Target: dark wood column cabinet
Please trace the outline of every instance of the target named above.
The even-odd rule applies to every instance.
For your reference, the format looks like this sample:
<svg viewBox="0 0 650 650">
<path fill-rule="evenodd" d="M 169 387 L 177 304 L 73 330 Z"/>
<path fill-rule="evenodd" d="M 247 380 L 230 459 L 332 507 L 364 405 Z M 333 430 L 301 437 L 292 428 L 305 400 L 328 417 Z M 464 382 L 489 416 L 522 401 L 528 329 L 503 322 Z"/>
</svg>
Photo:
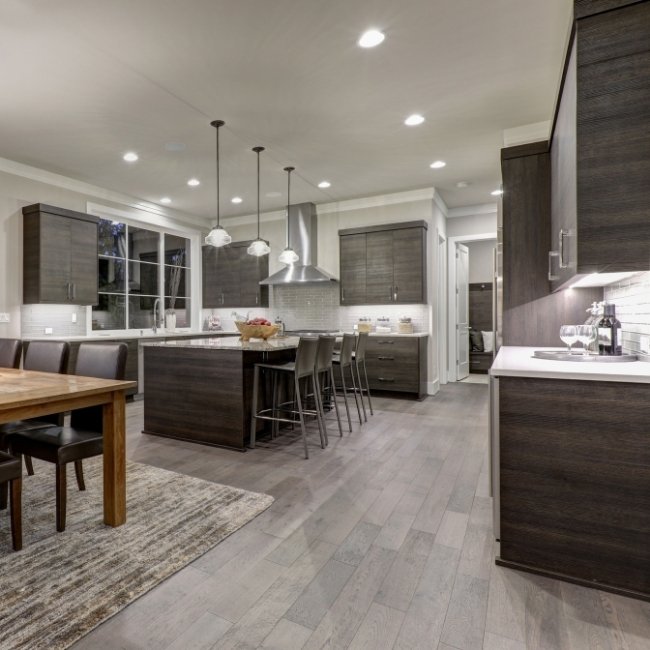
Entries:
<svg viewBox="0 0 650 650">
<path fill-rule="evenodd" d="M 98 300 L 98 218 L 90 215 L 43 204 L 34 204 L 23 208 L 23 303 L 28 304 L 40 303 L 61 304 L 94 305 Z"/>
<path fill-rule="evenodd" d="M 260 286 L 259 282 L 269 276 L 269 263 L 268 256 L 256 257 L 248 255 L 246 251 L 250 241 L 242 241 L 220 248 L 205 245 L 202 250 L 203 308 L 252 307 L 268 307 L 268 286 Z"/>
<path fill-rule="evenodd" d="M 340 250 L 340 300 L 342 305 L 405 304 L 427 303 L 426 264 L 426 241 L 427 225 L 425 221 L 417 221 L 362 228 L 339 230 Z"/>
</svg>

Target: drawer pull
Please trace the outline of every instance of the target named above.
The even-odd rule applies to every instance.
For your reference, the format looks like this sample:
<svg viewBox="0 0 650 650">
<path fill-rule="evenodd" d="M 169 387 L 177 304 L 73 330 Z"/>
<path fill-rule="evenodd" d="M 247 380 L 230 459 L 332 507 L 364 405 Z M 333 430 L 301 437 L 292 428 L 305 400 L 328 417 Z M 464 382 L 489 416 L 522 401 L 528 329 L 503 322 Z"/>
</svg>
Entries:
<svg viewBox="0 0 650 650">
<path fill-rule="evenodd" d="M 386 344 L 394 344 L 394 341 L 390 340 L 380 340 L 376 342 L 381 345 Z"/>
<path fill-rule="evenodd" d="M 395 379 L 393 378 L 388 378 L 378 377 L 378 381 L 383 382 L 394 383 Z"/>
<path fill-rule="evenodd" d="M 379 355 L 378 360 L 391 360 L 391 361 L 395 360 L 395 357 L 391 356 L 380 356 Z"/>
</svg>

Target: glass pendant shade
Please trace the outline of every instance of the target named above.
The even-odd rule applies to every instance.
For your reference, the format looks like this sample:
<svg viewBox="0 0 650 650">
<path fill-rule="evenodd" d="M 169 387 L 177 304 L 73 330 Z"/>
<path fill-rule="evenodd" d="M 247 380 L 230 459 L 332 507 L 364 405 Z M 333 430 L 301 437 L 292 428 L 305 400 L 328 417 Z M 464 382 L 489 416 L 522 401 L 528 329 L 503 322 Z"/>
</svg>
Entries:
<svg viewBox="0 0 650 650">
<path fill-rule="evenodd" d="M 295 251 L 291 247 L 287 246 L 282 252 L 279 257 L 279 261 L 284 264 L 289 265 L 294 264 L 299 261 L 299 257 Z"/>
<path fill-rule="evenodd" d="M 232 238 L 222 226 L 218 225 L 219 226 L 215 226 L 205 238 L 205 243 L 214 247 L 222 247 L 231 243 Z"/>
<path fill-rule="evenodd" d="M 214 247 L 222 247 L 231 243 L 232 238 L 220 224 L 220 168 L 219 145 L 219 128 L 226 123 L 222 120 L 215 120 L 210 123 L 216 130 L 216 194 L 217 216 L 217 223 L 205 238 L 205 243 Z"/>
<path fill-rule="evenodd" d="M 253 256 L 260 257 L 269 254 L 271 249 L 267 241 L 260 238 L 258 238 L 251 243 L 247 249 L 247 253 Z"/>
</svg>

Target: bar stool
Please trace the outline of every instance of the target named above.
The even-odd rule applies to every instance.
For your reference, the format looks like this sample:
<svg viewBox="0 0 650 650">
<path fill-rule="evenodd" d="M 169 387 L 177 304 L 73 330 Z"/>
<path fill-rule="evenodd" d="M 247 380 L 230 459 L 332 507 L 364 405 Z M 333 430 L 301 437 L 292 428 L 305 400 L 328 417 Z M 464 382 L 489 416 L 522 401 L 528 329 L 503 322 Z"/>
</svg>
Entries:
<svg viewBox="0 0 650 650">
<path fill-rule="evenodd" d="M 352 382 L 352 387 L 358 414 L 360 425 L 363 421 L 357 395 L 356 384 L 354 375 L 352 355 L 355 347 L 355 335 L 351 334 L 344 334 L 340 351 L 338 354 L 334 354 L 333 359 L 333 365 L 338 366 L 342 391 L 344 398 L 350 433 L 352 430 L 352 425 L 348 400 L 348 395 L 345 377 L 345 371 L 349 369 Z"/>
<path fill-rule="evenodd" d="M 282 422 L 291 424 L 300 423 L 305 454 L 305 458 L 309 459 L 305 422 L 305 415 L 313 415 L 317 418 L 322 449 L 325 447 L 325 436 L 319 407 L 312 411 L 303 407 L 302 383 L 311 381 L 313 394 L 317 394 L 318 388 L 315 372 L 318 346 L 319 342 L 317 338 L 300 338 L 295 362 L 280 364 L 271 364 L 261 363 L 255 364 L 254 371 L 250 437 L 250 447 L 255 449 L 256 435 L 256 423 L 258 419 L 267 420 L 276 423 Z M 274 389 L 274 403 L 270 409 L 258 409 L 260 374 L 261 369 L 273 373 Z M 289 409 L 283 408 L 287 403 L 277 405 L 277 382 L 280 374 L 292 378 L 295 398 L 296 408 Z M 282 412 L 288 410 L 292 418 L 276 416 L 276 411 Z"/>
<path fill-rule="evenodd" d="M 325 426 L 325 408 L 324 399 L 334 406 L 339 432 L 341 437 L 343 436 L 341 420 L 338 404 L 333 368 L 333 356 L 336 339 L 332 336 L 320 335 L 316 363 L 316 377 L 318 390 L 317 397 L 320 401 L 320 408 L 324 426 Z M 325 435 L 327 442 L 327 431 L 325 427 Z M 321 385 L 321 378 L 325 381 Z"/>
<path fill-rule="evenodd" d="M 357 375 L 359 390 L 363 407 L 365 421 L 367 418 L 364 402 L 364 394 L 366 395 L 371 415 L 374 415 L 370 393 L 370 389 L 368 379 L 365 358 L 366 360 L 366 352 L 369 335 L 367 332 L 359 332 L 357 339 L 356 348 L 353 354 L 353 359 L 354 365 Z M 361 374 L 361 369 L 363 369 L 363 374 L 365 382 L 365 389 Z"/>
</svg>

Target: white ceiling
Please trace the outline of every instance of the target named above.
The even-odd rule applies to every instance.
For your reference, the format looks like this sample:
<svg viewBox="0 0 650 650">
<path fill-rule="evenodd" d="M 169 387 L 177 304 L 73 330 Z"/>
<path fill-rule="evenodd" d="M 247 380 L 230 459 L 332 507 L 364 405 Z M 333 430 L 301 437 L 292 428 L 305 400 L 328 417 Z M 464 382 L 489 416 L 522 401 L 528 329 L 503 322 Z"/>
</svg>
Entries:
<svg viewBox="0 0 650 650">
<path fill-rule="evenodd" d="M 128 0 L 3 0 L 0 10 L 0 156 L 52 171 L 157 203 L 161 196 L 172 197 L 174 209 L 208 218 L 215 214 L 215 133 L 209 122 L 217 118 L 227 121 L 222 131 L 222 215 L 250 214 L 255 208 L 255 144 L 268 147 L 262 155 L 262 211 L 277 209 L 286 202 L 283 167 L 290 163 L 297 168 L 291 201 L 325 202 L 431 186 L 437 187 L 450 207 L 488 202 L 500 179 L 499 158 L 503 130 L 551 119 L 573 0 Z M 368 27 L 378 27 L 387 34 L 383 45 L 369 51 L 356 46 L 358 35 Z M 402 120 L 412 112 L 422 113 L 427 121 L 419 127 L 405 127 Z M 135 150 L 141 159 L 130 166 L 122 161 L 123 152 Z M 428 166 L 435 159 L 447 160 L 447 168 L 433 171 Z M 203 184 L 190 189 L 185 181 L 195 175 Z M 315 187 L 324 178 L 333 184 L 327 191 Z M 229 202 L 234 194 L 245 198 L 238 207 Z M 456 189 L 457 181 L 471 182 L 467 189 Z"/>
</svg>

